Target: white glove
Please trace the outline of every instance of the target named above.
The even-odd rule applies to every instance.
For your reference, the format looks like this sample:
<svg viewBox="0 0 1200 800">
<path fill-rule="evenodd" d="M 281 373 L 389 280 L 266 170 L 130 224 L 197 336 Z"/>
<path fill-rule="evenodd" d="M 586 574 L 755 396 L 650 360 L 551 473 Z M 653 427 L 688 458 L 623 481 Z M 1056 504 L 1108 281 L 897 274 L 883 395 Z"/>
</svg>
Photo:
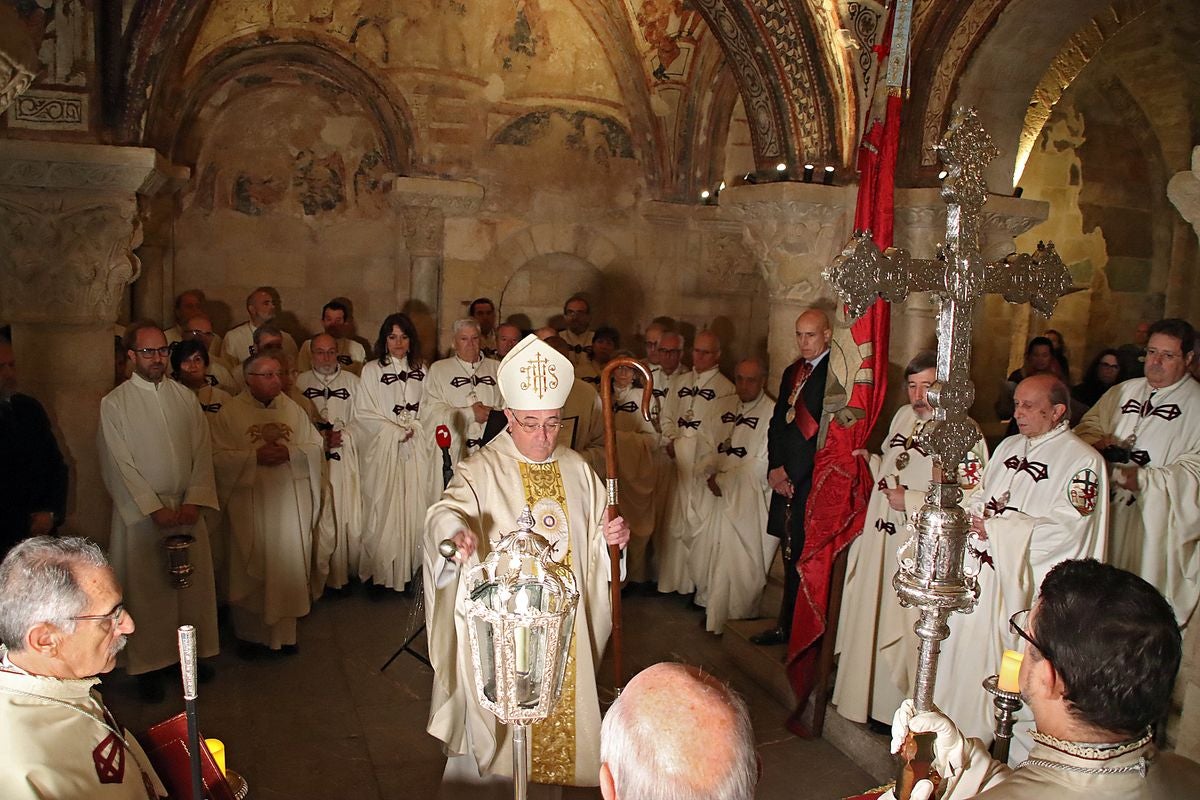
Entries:
<svg viewBox="0 0 1200 800">
<path fill-rule="evenodd" d="M 956 775 L 961 771 L 966 747 L 966 739 L 950 719 L 937 710 L 917 714 L 912 699 L 905 699 L 893 717 L 891 749 L 893 754 L 898 753 L 909 731 L 916 733 L 935 733 L 933 766 L 944 777 Z M 913 800 L 919 800 L 917 793 L 919 785 L 914 788 Z M 930 785 L 930 796 L 933 791 Z"/>
</svg>

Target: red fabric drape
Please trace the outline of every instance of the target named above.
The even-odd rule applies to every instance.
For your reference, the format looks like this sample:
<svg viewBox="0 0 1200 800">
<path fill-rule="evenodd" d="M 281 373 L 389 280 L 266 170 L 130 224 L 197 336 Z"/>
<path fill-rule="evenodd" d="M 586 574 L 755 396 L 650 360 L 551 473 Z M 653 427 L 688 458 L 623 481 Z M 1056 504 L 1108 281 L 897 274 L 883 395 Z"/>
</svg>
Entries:
<svg viewBox="0 0 1200 800">
<path fill-rule="evenodd" d="M 802 577 L 788 647 L 788 675 L 798 702 L 797 714 L 802 711 L 815 685 L 820 639 L 826 629 L 832 567 L 835 557 L 861 533 L 873 480 L 865 460 L 853 457 L 852 450 L 863 447 L 879 417 L 886 393 L 890 306 L 880 298 L 850 329 L 854 340 L 864 353 L 862 367 L 870 369 L 873 381 L 853 384 L 849 405 L 862 411 L 865 416 L 849 428 L 831 422 L 824 447 L 816 453 L 813 483 L 805 518 L 806 541 L 797 567 Z M 895 171 L 902 99 L 898 93 L 888 96 L 883 123 L 875 122 L 864 138 L 859 152 L 860 188 L 856 207 L 855 228 L 872 232 L 875 243 L 883 250 L 891 245 L 893 236 Z"/>
</svg>

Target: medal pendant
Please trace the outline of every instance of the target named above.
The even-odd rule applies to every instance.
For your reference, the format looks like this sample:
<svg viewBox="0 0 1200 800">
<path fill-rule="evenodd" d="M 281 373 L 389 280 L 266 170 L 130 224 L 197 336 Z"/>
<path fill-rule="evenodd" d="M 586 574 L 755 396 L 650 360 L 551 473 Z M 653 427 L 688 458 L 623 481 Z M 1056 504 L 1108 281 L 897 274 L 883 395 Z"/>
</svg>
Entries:
<svg viewBox="0 0 1200 800">
<path fill-rule="evenodd" d="M 796 412 L 794 407 L 788 409 L 785 416 L 786 421 L 790 424 L 794 422 L 796 416 Z"/>
<path fill-rule="evenodd" d="M 732 448 L 732 441 L 731 437 L 727 437 L 721 444 L 721 449 L 727 451 Z"/>
<path fill-rule="evenodd" d="M 896 463 L 897 470 L 904 470 L 910 462 L 910 454 L 907 452 L 902 452 L 897 456 Z"/>
<path fill-rule="evenodd" d="M 684 416 L 685 420 L 689 422 L 693 421 L 694 417 L 693 409 L 689 408 L 686 412 Z"/>
</svg>

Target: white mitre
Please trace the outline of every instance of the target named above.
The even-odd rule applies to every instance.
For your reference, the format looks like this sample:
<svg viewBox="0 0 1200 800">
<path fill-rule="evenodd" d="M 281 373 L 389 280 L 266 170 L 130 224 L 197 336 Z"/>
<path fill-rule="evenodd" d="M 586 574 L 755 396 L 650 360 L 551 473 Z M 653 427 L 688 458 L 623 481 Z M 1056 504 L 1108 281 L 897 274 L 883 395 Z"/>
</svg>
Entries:
<svg viewBox="0 0 1200 800">
<path fill-rule="evenodd" d="M 520 411 L 558 410 L 564 406 L 574 381 L 574 370 L 570 360 L 535 335 L 530 334 L 515 346 L 498 365 L 497 375 L 499 386 L 507 408 Z"/>
</svg>

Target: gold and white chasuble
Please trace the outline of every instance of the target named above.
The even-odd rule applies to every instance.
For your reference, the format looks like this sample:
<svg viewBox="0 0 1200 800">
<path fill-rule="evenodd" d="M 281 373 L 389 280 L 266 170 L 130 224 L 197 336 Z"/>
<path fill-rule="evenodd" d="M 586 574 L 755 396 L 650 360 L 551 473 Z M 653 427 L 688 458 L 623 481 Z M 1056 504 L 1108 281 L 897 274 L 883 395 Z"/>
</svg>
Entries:
<svg viewBox="0 0 1200 800">
<path fill-rule="evenodd" d="M 879 454 L 870 458 L 875 483 L 868 504 L 863 533 L 850 545 L 836 645 L 841 665 L 834 691 L 834 702 L 840 715 L 863 724 L 870 718 L 888 722 L 903 699 L 911 695 L 915 679 L 918 641 L 913 629 L 919 615 L 918 609 L 901 607 L 891 581 L 898 567 L 897 552 L 913 532 L 907 528 L 911 517 L 922 509 L 932 476 L 933 460 L 916 441 L 925 424 L 907 404 L 896 411 Z M 986 443 L 980 438 L 959 466 L 957 478 L 967 504 L 978 488 L 988 459 Z M 904 511 L 893 510 L 883 489 L 906 486 Z"/>
<path fill-rule="evenodd" d="M 535 463 L 522 456 L 506 430 L 475 455 L 461 462 L 441 499 L 430 508 L 426 519 L 423 562 L 428 578 L 424 583 L 430 657 L 435 673 L 428 732 L 444 743 L 448 757 L 471 756 L 481 776 L 512 774 L 511 732 L 478 705 L 465 614 L 466 588 L 461 576 L 487 554 L 503 535 L 515 530 L 521 510 L 528 504 L 535 520 L 534 530 L 553 544 L 555 558 L 571 566 L 580 591 L 566 680 L 556 709 L 546 721 L 533 727 L 531 734 L 532 763 L 530 780 L 535 783 L 586 786 L 598 786 L 600 714 L 595 675 L 611 630 L 608 551 L 603 537 L 605 493 L 597 475 L 578 453 L 559 444 L 547 462 Z M 437 544 L 463 529 L 470 529 L 478 538 L 478 550 L 459 571 L 457 579 L 438 589 L 436 578 L 448 564 L 438 553 Z"/>
</svg>

